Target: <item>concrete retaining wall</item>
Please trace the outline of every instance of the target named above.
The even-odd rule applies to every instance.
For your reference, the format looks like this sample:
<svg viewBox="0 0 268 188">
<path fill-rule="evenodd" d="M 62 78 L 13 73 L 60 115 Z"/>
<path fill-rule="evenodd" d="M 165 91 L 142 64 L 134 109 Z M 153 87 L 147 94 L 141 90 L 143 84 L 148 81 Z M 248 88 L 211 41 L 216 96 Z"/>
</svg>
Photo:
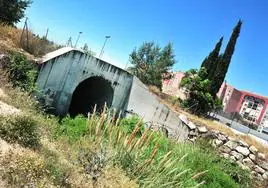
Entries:
<svg viewBox="0 0 268 188">
<path fill-rule="evenodd" d="M 158 127 L 163 127 L 167 129 L 169 133 L 169 136 L 179 140 L 186 140 L 188 135 L 189 131 L 188 127 L 182 124 L 178 114 L 173 111 L 168 107 L 160 102 L 157 96 L 149 91 L 149 90 L 138 78 L 134 77 L 128 103 L 127 110 L 137 114 L 142 117 L 147 124 L 151 124 Z"/>
</svg>

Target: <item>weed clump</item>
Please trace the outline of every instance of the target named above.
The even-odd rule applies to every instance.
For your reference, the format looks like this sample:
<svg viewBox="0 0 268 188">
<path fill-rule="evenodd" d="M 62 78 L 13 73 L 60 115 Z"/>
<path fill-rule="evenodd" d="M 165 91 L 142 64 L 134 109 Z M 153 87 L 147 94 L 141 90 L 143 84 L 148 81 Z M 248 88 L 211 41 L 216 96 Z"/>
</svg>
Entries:
<svg viewBox="0 0 268 188">
<path fill-rule="evenodd" d="M 14 87 L 18 87 L 24 91 L 31 92 L 35 89 L 35 82 L 37 75 L 37 69 L 34 65 L 34 64 L 29 62 L 26 57 L 26 56 L 21 53 L 15 52 L 10 52 L 9 55 L 9 61 L 5 62 L 3 66 L 4 69 L 7 73 L 9 80 L 12 84 Z"/>
<path fill-rule="evenodd" d="M 49 179 L 48 177 L 49 173 L 44 167 L 44 161 L 40 158 L 39 157 L 32 154 L 32 152 L 26 152 L 27 154 L 28 155 L 24 154 L 14 153 L 10 152 L 1 162 L 1 166 L 5 167 L 4 168 L 2 173 L 5 175 L 1 177 L 7 181 L 9 185 L 11 185 L 15 187 L 45 187 L 49 184 Z"/>
<path fill-rule="evenodd" d="M 95 184 L 98 184 L 104 174 L 106 167 L 113 166 L 121 168 L 130 179 L 136 180 L 140 187 L 214 187 L 244 187 L 250 187 L 250 174 L 246 172 L 236 165 L 218 156 L 212 149 L 202 142 L 193 145 L 184 143 L 175 143 L 171 140 L 169 140 L 160 132 L 151 131 L 150 129 L 144 129 L 142 121 L 136 117 L 127 118 L 114 122 L 112 117 L 109 114 L 103 113 L 99 116 L 93 113 L 87 118 L 80 116 L 73 119 L 68 117 L 62 121 L 60 126 L 56 129 L 57 139 L 67 139 L 71 145 L 78 147 L 77 152 L 76 160 L 90 176 Z M 89 142 L 92 147 L 81 150 L 85 141 Z M 224 168 L 228 165 L 228 169 Z"/>
<path fill-rule="evenodd" d="M 40 144 L 39 145 L 39 140 L 40 136 L 38 133 L 37 129 L 37 125 L 35 121 L 30 117 L 25 115 L 12 115 L 8 116 L 0 116 L 0 137 L 7 141 L 8 142 L 13 143 L 17 143 L 25 147 L 34 148 L 38 148 Z"/>
</svg>

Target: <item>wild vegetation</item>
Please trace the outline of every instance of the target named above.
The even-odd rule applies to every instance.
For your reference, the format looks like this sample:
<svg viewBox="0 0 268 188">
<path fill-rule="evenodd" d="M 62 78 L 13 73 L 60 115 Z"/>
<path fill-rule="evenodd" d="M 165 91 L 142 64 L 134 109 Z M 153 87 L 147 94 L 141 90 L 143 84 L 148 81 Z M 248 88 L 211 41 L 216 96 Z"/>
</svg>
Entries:
<svg viewBox="0 0 268 188">
<path fill-rule="evenodd" d="M 0 3 L 0 23 L 4 23 L 12 26 L 17 23 L 24 17 L 26 8 L 31 4 L 31 1 L 29 0 L 1 0 Z"/>
<path fill-rule="evenodd" d="M 34 89 L 35 68 L 30 65 L 25 65 L 28 63 L 23 55 L 15 53 L 9 53 L 12 61 L 6 68 L 7 75 L 11 84 L 7 80 L 4 74 L 0 74 L 0 85 L 7 95 L 0 96 L 0 100 L 20 110 L 20 113 L 12 115 L 0 115 L 0 142 L 5 144 L 0 144 L 0 186 L 3 180 L 6 187 L 212 187 L 251 187 L 251 180 L 249 172 L 243 170 L 235 164 L 218 156 L 205 140 L 200 140 L 197 144 L 177 143 L 168 139 L 160 132 L 156 132 L 144 127 L 142 120 L 137 117 L 125 118 L 120 120 L 115 118 L 115 113 L 106 109 L 100 114 L 94 112 L 87 117 L 79 116 L 72 118 L 68 116 L 61 120 L 56 117 L 44 113 L 37 102 L 31 98 L 30 92 Z M 153 43 L 146 43 L 138 50 L 134 50 L 131 55 L 134 74 L 138 75 L 147 84 L 151 84 L 161 89 L 162 79 L 170 77 L 168 71 L 175 63 L 172 45 L 168 44 L 163 50 Z M 36 55 L 40 55 L 47 52 L 45 48 L 41 48 L 46 40 L 31 34 L 32 44 L 28 39 L 26 47 L 20 42 L 21 30 L 5 25 L 0 26 L 0 38 L 9 40 L 8 44 L 4 44 L 1 48 L 5 50 L 21 47 L 30 53 Z M 19 17 L 12 21 L 11 25 L 17 22 Z M 5 145 L 9 150 L 1 148 Z"/>
<path fill-rule="evenodd" d="M 231 61 L 232 56 L 234 52 L 237 39 L 238 39 L 242 24 L 240 19 L 234 29 L 230 39 L 223 54 L 220 54 L 220 50 L 222 45 L 223 36 L 216 45 L 214 49 L 204 61 L 203 61 L 199 70 L 194 70 L 192 69 L 186 72 L 185 76 L 182 80 L 180 87 L 184 87 L 188 90 L 189 94 L 188 98 L 184 102 L 182 106 L 190 109 L 192 113 L 200 115 L 207 115 L 207 112 L 219 109 L 221 105 L 220 101 L 216 95 L 224 81 L 226 75 Z"/>
<path fill-rule="evenodd" d="M 88 118 L 79 115 L 73 119 L 67 116 L 60 121 L 58 118 L 42 113 L 39 108 L 37 103 L 26 93 L 19 90 L 14 90 L 2 74 L 1 85 L 8 97 L 0 97 L 0 100 L 21 110 L 18 115 L 1 116 L 0 123 L 0 137 L 9 143 L 15 148 L 0 157 L 0 165 L 5 168 L 0 171 L 1 177 L 8 186 L 23 186 L 27 185 L 46 186 L 99 187 L 178 187 L 250 187 L 251 183 L 249 172 L 243 170 L 235 164 L 218 156 L 203 140 L 196 144 L 178 143 L 168 139 L 160 132 L 155 132 L 145 128 L 141 120 L 137 117 L 123 118 L 122 120 L 116 119 L 114 113 L 106 110 L 101 114 L 91 113 Z M 32 175 L 26 177 L 25 171 Z"/>
<path fill-rule="evenodd" d="M 171 74 L 169 72 L 176 61 L 172 44 L 170 43 L 162 49 L 157 45 L 153 42 L 144 42 L 138 49 L 134 49 L 132 53 L 130 55 L 130 59 L 131 67 L 128 68 L 129 71 L 136 76 L 144 83 L 148 85 L 152 85 L 158 87 L 161 91 L 162 85 L 162 80 L 171 78 Z"/>
<path fill-rule="evenodd" d="M 35 82 L 37 75 L 37 66 L 33 62 L 29 62 L 24 54 L 16 52 L 10 52 L 6 58 L 6 60 L 1 61 L 1 65 L 3 69 L 6 73 L 9 79 L 12 83 L 14 87 L 17 87 L 25 91 L 30 92 L 34 91 L 35 89 Z"/>
</svg>

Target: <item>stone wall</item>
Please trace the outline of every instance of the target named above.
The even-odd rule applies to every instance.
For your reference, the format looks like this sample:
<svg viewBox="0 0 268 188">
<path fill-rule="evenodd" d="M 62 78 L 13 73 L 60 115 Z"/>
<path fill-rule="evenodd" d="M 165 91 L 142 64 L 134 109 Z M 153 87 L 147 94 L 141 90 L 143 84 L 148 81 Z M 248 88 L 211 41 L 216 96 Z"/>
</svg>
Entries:
<svg viewBox="0 0 268 188">
<path fill-rule="evenodd" d="M 242 169 L 246 169 L 251 171 L 253 177 L 260 181 L 268 180 L 268 161 L 263 153 L 259 152 L 255 146 L 247 144 L 247 143 L 241 140 L 236 139 L 226 135 L 215 130 L 209 130 L 204 126 L 200 126 L 196 125 L 187 119 L 187 117 L 181 114 L 180 118 L 185 125 L 187 125 L 190 131 L 188 135 L 188 141 L 193 143 L 199 138 L 207 138 L 212 146 L 217 149 L 217 152 L 223 157 L 231 160 L 239 165 Z"/>
</svg>

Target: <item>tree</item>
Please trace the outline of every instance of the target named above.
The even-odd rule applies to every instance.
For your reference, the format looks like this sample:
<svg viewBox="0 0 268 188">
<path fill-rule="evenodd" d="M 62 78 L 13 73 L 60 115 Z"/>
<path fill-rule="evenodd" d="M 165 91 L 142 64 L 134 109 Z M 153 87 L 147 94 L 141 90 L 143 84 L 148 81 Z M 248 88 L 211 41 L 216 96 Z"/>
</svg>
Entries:
<svg viewBox="0 0 268 188">
<path fill-rule="evenodd" d="M 187 89 L 189 93 L 188 92 L 188 97 L 187 99 L 183 101 L 183 107 L 187 108 L 193 113 L 200 115 L 205 115 L 214 108 L 214 100 L 210 92 L 211 85 L 211 81 L 207 78 L 207 74 L 206 70 L 203 66 L 200 70 L 195 69 L 191 69 L 185 73 L 185 75 L 180 84 L 180 87 L 183 87 Z"/>
<path fill-rule="evenodd" d="M 171 77 L 171 75 L 169 72 L 176 61 L 172 44 L 170 43 L 162 49 L 157 45 L 153 42 L 146 42 L 142 44 L 142 46 L 138 48 L 140 49 L 134 49 L 130 55 L 130 62 L 132 66 L 128 69 L 131 73 L 138 77 L 142 82 L 148 85 L 153 85 L 159 88 L 160 90 L 162 87 L 162 81 L 163 79 L 167 79 Z"/>
<path fill-rule="evenodd" d="M 214 74 L 217 67 L 218 58 L 219 58 L 220 51 L 222 44 L 223 38 L 222 36 L 215 46 L 215 48 L 213 50 L 205 59 L 202 63 L 201 66 L 202 67 L 206 68 L 208 76 L 208 79 L 211 80 L 213 79 Z"/>
<path fill-rule="evenodd" d="M 19 22 L 21 18 L 23 18 L 25 15 L 25 11 L 28 6 L 32 3 L 30 0 L 0 0 L 0 23 L 4 23 L 9 25 L 13 25 Z"/>
<path fill-rule="evenodd" d="M 90 56 L 94 56 L 97 54 L 94 52 L 90 50 L 92 49 L 89 49 L 88 45 L 85 43 L 83 47 L 81 48 L 84 52 L 86 54 Z"/>
<path fill-rule="evenodd" d="M 242 24 L 242 22 L 240 19 L 234 29 L 226 48 L 223 54 L 218 57 L 217 68 L 215 69 L 214 78 L 212 81 L 212 91 L 214 96 L 216 96 L 216 94 L 219 90 L 221 86 L 225 79 L 231 60 L 232 56 L 234 52 L 236 43 L 239 36 Z"/>
</svg>

